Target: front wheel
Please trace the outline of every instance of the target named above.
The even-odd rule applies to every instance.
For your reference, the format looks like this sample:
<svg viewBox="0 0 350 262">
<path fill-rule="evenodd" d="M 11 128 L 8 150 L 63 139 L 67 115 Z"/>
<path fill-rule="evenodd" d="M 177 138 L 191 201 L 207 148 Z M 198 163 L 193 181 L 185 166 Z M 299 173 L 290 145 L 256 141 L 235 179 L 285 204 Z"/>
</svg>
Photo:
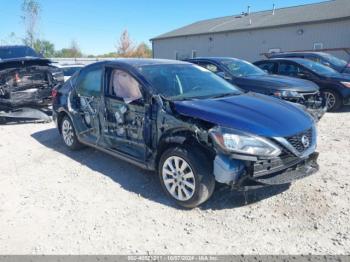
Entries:
<svg viewBox="0 0 350 262">
<path fill-rule="evenodd" d="M 342 105 L 342 100 L 340 95 L 336 92 L 332 90 L 328 89 L 322 91 L 323 96 L 326 101 L 326 105 L 328 109 L 329 112 L 333 112 L 338 110 Z"/>
<path fill-rule="evenodd" d="M 213 174 L 212 162 L 200 149 L 194 148 L 175 147 L 169 149 L 164 152 L 160 160 L 158 172 L 161 184 L 167 195 L 173 199 L 179 205 L 188 208 L 193 208 L 203 203 L 210 198 L 215 188 L 215 180 Z"/>
</svg>

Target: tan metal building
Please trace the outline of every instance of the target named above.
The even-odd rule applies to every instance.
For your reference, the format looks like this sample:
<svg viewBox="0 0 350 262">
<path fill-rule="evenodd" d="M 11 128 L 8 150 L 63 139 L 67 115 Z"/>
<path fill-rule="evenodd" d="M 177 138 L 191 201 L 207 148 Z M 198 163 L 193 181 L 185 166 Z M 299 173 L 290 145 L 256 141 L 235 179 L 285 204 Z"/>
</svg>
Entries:
<svg viewBox="0 0 350 262">
<path fill-rule="evenodd" d="M 197 22 L 161 35 L 152 39 L 153 55 L 156 58 L 181 59 L 204 56 L 229 56 L 254 61 L 263 58 L 262 53 L 285 51 L 320 50 L 321 49 L 350 48 L 350 0 L 334 0 L 318 3 L 270 10 L 258 12 L 248 12 L 237 15 L 206 20 Z M 350 55 L 341 50 L 329 52 L 348 60 Z"/>
</svg>

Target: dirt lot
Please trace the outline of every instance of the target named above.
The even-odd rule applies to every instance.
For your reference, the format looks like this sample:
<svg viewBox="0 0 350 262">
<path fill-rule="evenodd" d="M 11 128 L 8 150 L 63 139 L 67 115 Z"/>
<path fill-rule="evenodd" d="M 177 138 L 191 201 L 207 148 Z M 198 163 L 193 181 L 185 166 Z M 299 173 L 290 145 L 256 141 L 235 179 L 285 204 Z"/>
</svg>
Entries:
<svg viewBox="0 0 350 262">
<path fill-rule="evenodd" d="M 137 254 L 204 254 L 350 254 L 350 108 L 344 112 L 326 115 L 319 125 L 319 147 L 321 172 L 295 183 L 289 189 L 284 186 L 250 192 L 246 206 L 243 194 L 224 190 L 215 192 L 213 198 L 202 207 L 189 211 L 178 209 L 163 194 L 156 176 L 92 149 L 88 149 L 78 152 L 70 152 L 63 145 L 53 124 L 27 124 L 0 126 L 0 253 L 13 254 Z"/>
</svg>

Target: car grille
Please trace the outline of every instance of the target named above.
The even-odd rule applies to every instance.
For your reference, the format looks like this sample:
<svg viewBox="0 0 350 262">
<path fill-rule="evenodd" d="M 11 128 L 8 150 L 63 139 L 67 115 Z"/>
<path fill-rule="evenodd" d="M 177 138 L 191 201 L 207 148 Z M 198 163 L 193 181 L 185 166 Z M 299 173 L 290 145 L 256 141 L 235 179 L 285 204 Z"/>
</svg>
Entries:
<svg viewBox="0 0 350 262">
<path fill-rule="evenodd" d="M 306 131 L 300 133 L 296 135 L 288 137 L 285 139 L 300 153 L 302 153 L 306 150 L 312 146 L 313 136 L 313 132 L 312 128 L 311 128 Z M 308 144 L 307 145 L 304 137 L 304 144 L 303 142 L 303 138 L 305 135 L 307 142 L 308 140 Z"/>
</svg>

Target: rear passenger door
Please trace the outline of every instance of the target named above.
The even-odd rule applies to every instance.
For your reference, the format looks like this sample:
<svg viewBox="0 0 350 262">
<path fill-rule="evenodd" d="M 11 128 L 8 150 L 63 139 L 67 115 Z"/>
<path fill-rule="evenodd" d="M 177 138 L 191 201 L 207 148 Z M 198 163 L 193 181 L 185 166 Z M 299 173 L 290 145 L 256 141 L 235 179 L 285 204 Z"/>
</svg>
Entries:
<svg viewBox="0 0 350 262">
<path fill-rule="evenodd" d="M 100 117 L 101 105 L 102 77 L 103 67 L 99 65 L 89 66 L 81 71 L 77 79 L 76 87 L 69 100 L 73 110 L 72 116 L 76 131 L 80 139 L 87 143 L 95 144 L 100 136 Z"/>
</svg>

